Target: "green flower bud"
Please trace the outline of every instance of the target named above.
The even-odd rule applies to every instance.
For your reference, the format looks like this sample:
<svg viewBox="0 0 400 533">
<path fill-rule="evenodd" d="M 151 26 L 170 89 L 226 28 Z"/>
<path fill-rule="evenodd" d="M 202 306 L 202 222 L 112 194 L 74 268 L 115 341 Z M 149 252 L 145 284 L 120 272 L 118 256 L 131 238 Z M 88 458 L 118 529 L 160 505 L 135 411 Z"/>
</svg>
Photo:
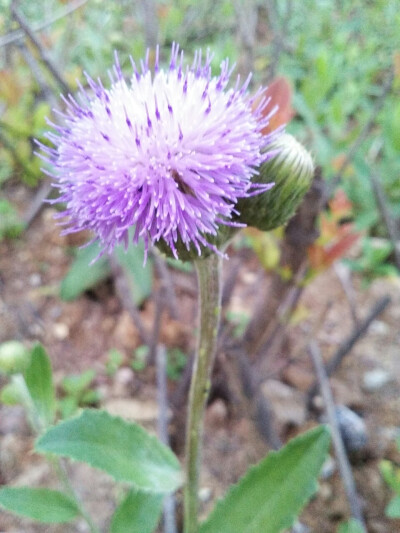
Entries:
<svg viewBox="0 0 400 533">
<path fill-rule="evenodd" d="M 14 340 L 5 342 L 0 345 L 0 372 L 10 375 L 23 372 L 29 364 L 29 352 L 22 343 Z"/>
<path fill-rule="evenodd" d="M 243 198 L 238 201 L 237 208 L 240 214 L 236 220 L 249 226 L 253 226 L 263 231 L 269 231 L 284 224 L 292 217 L 311 184 L 314 171 L 312 158 L 305 148 L 290 134 L 282 134 L 272 143 L 268 147 L 268 152 L 276 152 L 278 153 L 260 167 L 260 174 L 253 179 L 259 183 L 275 183 L 273 188 L 261 194 L 248 198 Z"/>
</svg>

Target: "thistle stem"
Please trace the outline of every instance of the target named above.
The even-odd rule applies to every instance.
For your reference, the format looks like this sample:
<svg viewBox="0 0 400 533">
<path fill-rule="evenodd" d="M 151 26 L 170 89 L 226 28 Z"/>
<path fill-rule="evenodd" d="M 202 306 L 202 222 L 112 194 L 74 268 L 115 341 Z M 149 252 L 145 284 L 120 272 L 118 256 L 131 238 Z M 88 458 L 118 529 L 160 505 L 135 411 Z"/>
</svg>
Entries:
<svg viewBox="0 0 400 533">
<path fill-rule="evenodd" d="M 198 493 L 202 450 L 203 422 L 206 403 L 209 393 L 211 372 L 215 355 L 218 329 L 221 309 L 221 258 L 213 253 L 209 258 L 196 260 L 195 264 L 197 272 L 199 296 L 199 325 L 196 354 L 193 366 L 189 402 L 186 435 L 186 484 L 184 494 L 184 533 L 198 533 Z"/>
</svg>

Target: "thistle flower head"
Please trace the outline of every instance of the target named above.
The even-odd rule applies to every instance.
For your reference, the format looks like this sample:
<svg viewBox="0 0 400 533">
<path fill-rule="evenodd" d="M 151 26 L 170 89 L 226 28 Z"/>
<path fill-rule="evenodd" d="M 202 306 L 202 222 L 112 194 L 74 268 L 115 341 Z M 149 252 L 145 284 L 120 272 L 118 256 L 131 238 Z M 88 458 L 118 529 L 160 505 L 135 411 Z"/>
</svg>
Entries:
<svg viewBox="0 0 400 533">
<path fill-rule="evenodd" d="M 123 78 L 117 56 L 109 89 L 87 77 L 90 90 L 81 89 L 77 100 L 70 95 L 65 99 L 66 111 L 61 117 L 61 125 L 51 124 L 55 130 L 47 135 L 54 148 L 41 147 L 52 167 L 51 173 L 61 194 L 57 201 L 66 203 L 66 209 L 59 217 L 66 217 L 66 233 L 89 229 L 102 244 L 104 251 L 111 252 L 117 243 L 129 244 L 128 230 L 134 226 L 133 242 L 144 239 L 146 251 L 151 244 L 160 243 L 168 247 L 177 258 L 177 244 L 200 251 L 205 247 L 213 248 L 219 225 L 236 225 L 232 221 L 238 199 L 248 197 L 268 190 L 272 184 L 257 184 L 252 181 L 257 169 L 271 155 L 263 150 L 273 137 L 260 133 L 269 118 L 261 116 L 265 101 L 254 110 L 252 104 L 259 93 L 251 98 L 247 93 L 248 80 L 240 87 L 239 78 L 235 87 L 227 88 L 231 73 L 227 60 L 221 64 L 221 72 L 216 78 L 211 75 L 211 54 L 202 60 L 201 52 L 196 53 L 192 67 L 185 67 L 178 45 L 173 45 L 169 68 L 159 69 L 157 52 L 153 75 L 148 64 L 148 55 L 141 63 L 140 73 L 132 60 L 133 75 L 129 83 Z"/>
</svg>

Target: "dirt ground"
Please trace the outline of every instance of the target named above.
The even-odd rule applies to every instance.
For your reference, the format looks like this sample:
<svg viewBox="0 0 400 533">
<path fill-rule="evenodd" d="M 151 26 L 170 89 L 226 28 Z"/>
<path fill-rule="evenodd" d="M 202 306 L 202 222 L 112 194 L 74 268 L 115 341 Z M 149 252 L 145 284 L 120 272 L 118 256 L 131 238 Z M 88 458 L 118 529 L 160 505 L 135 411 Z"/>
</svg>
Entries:
<svg viewBox="0 0 400 533">
<path fill-rule="evenodd" d="M 73 239 L 60 236 L 52 217 L 54 211 L 46 206 L 19 240 L 0 242 L 0 342 L 16 338 L 27 343 L 40 340 L 49 352 L 57 383 L 67 374 L 76 374 L 92 367 L 96 372 L 94 385 L 101 393 L 101 406 L 116 414 L 137 420 L 150 430 L 155 431 L 158 413 L 154 367 L 138 372 L 130 367 L 133 351 L 141 342 L 134 324 L 117 297 L 112 282 L 107 282 L 73 302 L 62 302 L 58 295 L 60 282 L 70 265 Z M 369 533 L 394 533 L 400 530 L 400 521 L 386 520 L 384 509 L 391 495 L 380 475 L 378 463 L 384 458 L 400 463 L 400 456 L 396 450 L 395 439 L 400 433 L 400 328 L 400 280 L 376 280 L 367 290 L 363 290 L 359 279 L 353 277 L 357 313 L 361 319 L 379 298 L 389 293 L 393 302 L 372 324 L 367 333 L 347 357 L 331 381 L 336 403 L 350 408 L 364 419 L 368 438 L 367 444 L 350 458 Z M 201 495 L 205 515 L 219 496 L 246 471 L 248 465 L 257 461 L 269 450 L 252 423 L 240 409 L 233 409 L 224 398 L 217 398 L 207 409 L 204 461 Z M 291 329 L 290 348 L 303 345 L 304 338 L 317 322 L 322 322 L 317 334 L 324 356 L 330 356 L 351 331 L 353 323 L 349 304 L 335 270 L 331 269 L 311 283 L 304 292 L 301 302 L 303 319 Z M 33 437 L 20 408 L 0 406 L 0 484 L 57 486 L 50 469 L 40 458 L 31 452 Z M 300 349 L 296 360 L 263 384 L 276 411 L 276 423 L 282 438 L 294 435 L 310 427 L 318 421 L 305 415 L 305 394 L 312 372 L 306 353 Z M 337 463 L 333 461 L 320 482 L 318 492 L 300 519 L 313 533 L 333 533 L 350 514 Z M 180 310 L 179 321 L 164 316 L 160 339 L 169 347 L 178 347 L 187 354 L 192 350 L 196 311 L 196 287 L 194 273 L 172 273 Z M 112 512 L 114 497 L 118 497 L 118 490 L 105 475 L 77 464 L 69 466 L 74 485 L 99 523 L 106 524 Z M 231 303 L 232 309 L 246 310 L 251 304 L 248 294 L 257 291 L 257 263 L 250 258 L 242 264 Z M 0 513 L 0 533 L 85 532 L 85 524 L 77 523 L 72 526 L 49 527 L 18 519 L 7 513 Z M 122 366 L 112 378 L 106 374 L 107 353 L 113 348 L 120 350 L 125 358 Z M 370 371 L 384 370 L 387 380 L 374 390 L 366 390 L 365 379 Z M 8 192 L 24 211 L 32 196 L 25 188 L 14 186 Z M 140 312 L 145 324 L 151 324 L 155 305 L 149 300 Z M 171 380 L 169 393 L 173 394 L 177 384 Z"/>
</svg>

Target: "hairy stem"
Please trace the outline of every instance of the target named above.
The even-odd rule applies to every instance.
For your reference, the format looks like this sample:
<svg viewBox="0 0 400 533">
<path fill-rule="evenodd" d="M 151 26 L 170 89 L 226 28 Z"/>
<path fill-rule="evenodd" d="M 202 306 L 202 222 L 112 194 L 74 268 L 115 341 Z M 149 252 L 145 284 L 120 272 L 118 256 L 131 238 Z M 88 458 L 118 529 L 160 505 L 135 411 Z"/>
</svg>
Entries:
<svg viewBox="0 0 400 533">
<path fill-rule="evenodd" d="M 190 391 L 186 435 L 186 483 L 184 497 L 184 533 L 198 533 L 198 495 L 201 459 L 204 411 L 209 393 L 211 372 L 214 360 L 221 307 L 221 258 L 214 253 L 208 258 L 195 261 L 197 271 L 199 290 L 199 327 L 196 353 L 192 373 L 192 379 Z"/>
</svg>

